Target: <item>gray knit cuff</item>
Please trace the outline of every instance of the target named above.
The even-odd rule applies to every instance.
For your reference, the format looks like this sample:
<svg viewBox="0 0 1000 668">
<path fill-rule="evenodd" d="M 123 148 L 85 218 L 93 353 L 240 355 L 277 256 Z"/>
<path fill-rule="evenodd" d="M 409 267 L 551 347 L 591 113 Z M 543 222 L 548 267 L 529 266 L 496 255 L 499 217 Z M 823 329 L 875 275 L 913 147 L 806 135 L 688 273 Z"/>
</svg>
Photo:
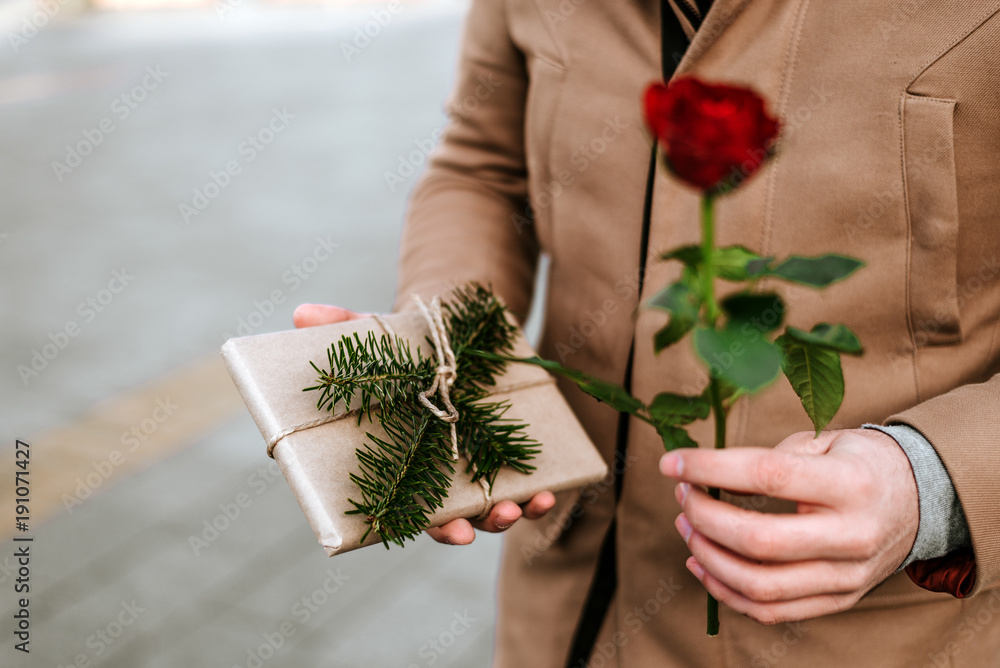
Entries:
<svg viewBox="0 0 1000 668">
<path fill-rule="evenodd" d="M 909 554 L 899 567 L 897 572 L 912 562 L 926 560 L 942 556 L 960 548 L 971 546 L 971 539 L 965 515 L 947 470 L 932 445 L 919 431 L 905 424 L 885 426 L 864 423 L 863 428 L 876 429 L 892 437 L 899 445 L 909 460 L 917 487 L 919 502 L 919 525 L 916 538 Z"/>
</svg>

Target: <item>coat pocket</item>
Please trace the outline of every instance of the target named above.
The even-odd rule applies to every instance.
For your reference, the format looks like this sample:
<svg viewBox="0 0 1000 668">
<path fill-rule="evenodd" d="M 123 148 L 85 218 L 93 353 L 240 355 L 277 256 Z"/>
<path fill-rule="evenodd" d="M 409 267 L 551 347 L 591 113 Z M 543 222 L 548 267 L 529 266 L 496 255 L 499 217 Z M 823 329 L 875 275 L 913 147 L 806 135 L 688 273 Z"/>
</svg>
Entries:
<svg viewBox="0 0 1000 668">
<path fill-rule="evenodd" d="M 957 267 L 958 211 L 953 126 L 956 100 L 917 96 L 907 93 L 903 97 L 903 165 L 910 249 L 908 276 L 911 325 L 917 347 L 952 344 L 961 340 L 960 318 L 957 291 Z"/>
</svg>

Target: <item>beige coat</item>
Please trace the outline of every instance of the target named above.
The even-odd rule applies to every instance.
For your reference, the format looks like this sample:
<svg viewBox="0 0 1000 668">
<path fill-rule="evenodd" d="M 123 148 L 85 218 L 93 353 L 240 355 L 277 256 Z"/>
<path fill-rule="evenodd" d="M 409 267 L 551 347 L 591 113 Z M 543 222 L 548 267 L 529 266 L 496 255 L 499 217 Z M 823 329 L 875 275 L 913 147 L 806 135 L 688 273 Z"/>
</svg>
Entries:
<svg viewBox="0 0 1000 668">
<path fill-rule="evenodd" d="M 842 321 L 858 333 L 867 350 L 863 358 L 845 358 L 846 399 L 831 429 L 897 418 L 928 436 L 948 468 L 968 518 L 978 564 L 976 594 L 964 601 L 918 589 L 903 573 L 890 578 L 848 612 L 795 624 L 765 627 L 723 607 L 721 637 L 704 636 L 705 591 L 683 566 L 689 552 L 672 525 L 678 510 L 670 483 L 657 471 L 661 442 L 647 425 L 633 422 L 621 503 L 613 510 L 611 482 L 565 496 L 545 520 L 519 522 L 507 537 L 499 588 L 498 667 L 562 666 L 594 570 L 598 548 L 613 511 L 618 513 L 619 587 L 591 666 L 1000 666 L 1000 377 L 1000 280 L 1000 1 L 716 0 L 677 72 L 750 85 L 786 120 L 778 154 L 745 188 L 719 203 L 718 244 L 743 244 L 763 254 L 846 252 L 864 259 L 869 267 L 825 291 L 774 284 L 789 305 L 792 325 Z M 452 107 L 454 120 L 412 199 L 402 243 L 398 295 L 438 292 L 450 281 L 487 281 L 522 314 L 530 307 L 538 250 L 552 257 L 541 355 L 620 383 L 634 326 L 637 340 L 633 391 L 647 399 L 659 391 L 698 391 L 707 382 L 686 341 L 654 357 L 651 337 L 666 317 L 637 304 L 677 277 L 678 267 L 655 259 L 656 252 L 698 239 L 696 195 L 661 172 L 657 178 L 645 293 L 637 295 L 641 211 L 650 143 L 640 119 L 640 91 L 659 74 L 659 3 L 655 0 L 475 0 L 470 11 Z M 810 424 L 786 381 L 739 403 L 730 418 L 730 446 L 770 446 Z M 617 414 L 564 384 L 566 395 L 602 453 L 612 458 Z M 759 498 L 737 501 L 760 509 L 789 509 Z M 701 422 L 693 431 L 699 443 L 710 443 L 710 426 Z M 528 196 L 534 204 L 534 224 L 525 216 Z"/>
</svg>

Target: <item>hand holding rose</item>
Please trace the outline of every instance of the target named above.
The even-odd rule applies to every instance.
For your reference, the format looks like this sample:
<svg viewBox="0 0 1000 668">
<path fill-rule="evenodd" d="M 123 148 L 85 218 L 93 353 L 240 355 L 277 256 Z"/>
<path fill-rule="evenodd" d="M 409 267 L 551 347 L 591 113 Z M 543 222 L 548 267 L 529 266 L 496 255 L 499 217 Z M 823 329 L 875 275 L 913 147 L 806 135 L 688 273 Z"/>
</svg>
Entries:
<svg viewBox="0 0 1000 668">
<path fill-rule="evenodd" d="M 909 553 L 915 539 L 919 521 L 917 489 L 907 457 L 891 437 L 879 431 L 858 429 L 823 432 L 817 439 L 809 432 L 793 434 L 773 449 L 735 448 L 724 450 L 678 450 L 661 457 L 660 472 L 681 482 L 674 490 L 683 510 L 674 523 L 693 553 L 686 564 L 713 596 L 733 609 L 766 624 L 802 620 L 846 610 L 895 571 Z M 797 514 L 772 514 L 750 511 L 710 497 L 701 487 L 717 487 L 737 493 L 763 495 L 797 502 Z"/>
</svg>

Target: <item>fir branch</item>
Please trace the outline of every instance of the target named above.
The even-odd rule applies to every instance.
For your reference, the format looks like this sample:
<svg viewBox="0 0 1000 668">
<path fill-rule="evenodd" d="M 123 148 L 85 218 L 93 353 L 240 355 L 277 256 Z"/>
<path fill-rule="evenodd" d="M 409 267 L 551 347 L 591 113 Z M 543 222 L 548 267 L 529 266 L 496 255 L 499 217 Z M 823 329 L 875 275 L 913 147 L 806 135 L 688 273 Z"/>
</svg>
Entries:
<svg viewBox="0 0 1000 668">
<path fill-rule="evenodd" d="M 456 290 L 454 300 L 444 305 L 449 314 L 449 332 L 458 363 L 458 382 L 452 394 L 452 399 L 461 417 L 458 423 L 460 444 L 469 461 L 466 472 L 472 473 L 474 482 L 485 477 L 491 489 L 502 466 L 508 466 L 523 473 L 530 473 L 535 467 L 527 463 L 538 453 L 537 444 L 524 433 L 524 425 L 502 417 L 509 407 L 509 402 L 480 402 L 488 397 L 497 377 L 505 370 L 507 363 L 503 360 L 478 356 L 475 352 L 511 353 L 517 329 L 506 317 L 506 308 L 490 291 L 477 284 L 470 284 Z"/>
<path fill-rule="evenodd" d="M 458 424 L 459 439 L 470 462 L 466 472 L 471 472 L 473 481 L 485 478 L 491 489 L 501 468 L 507 466 L 526 475 L 536 468 L 528 462 L 538 454 L 540 444 L 528 437 L 524 430 L 525 425 L 503 417 L 510 406 L 509 401 L 499 402 L 470 402 L 458 408 L 463 418 Z"/>
<path fill-rule="evenodd" d="M 363 416 L 374 417 L 385 432 L 385 439 L 368 432 L 365 446 L 357 449 L 359 472 L 350 476 L 360 491 L 360 500 L 349 500 L 354 507 L 348 514 L 363 514 L 369 526 L 362 540 L 374 531 L 386 546 L 404 543 L 428 527 L 432 512 L 444 505 L 455 469 L 451 459 L 450 426 L 426 410 L 416 397 L 433 382 L 437 361 L 423 357 L 419 349 L 413 354 L 405 340 L 369 334 L 363 339 L 356 333 L 334 343 L 327 351 L 328 367 L 323 370 L 310 362 L 318 375 L 317 384 L 303 391 L 319 391 L 317 409 L 332 412 L 341 400 L 349 411 L 357 398 L 359 424 Z M 505 417 L 510 402 L 486 402 L 497 379 L 506 369 L 506 359 L 479 353 L 511 354 L 517 329 L 507 318 L 505 306 L 487 289 L 472 283 L 457 290 L 444 307 L 451 346 L 456 356 L 457 376 L 450 397 L 460 416 L 456 425 L 461 449 L 469 461 L 465 471 L 473 473 L 473 480 L 487 479 L 491 489 L 501 468 L 506 465 L 523 474 L 535 469 L 528 462 L 537 455 L 539 444 L 525 434 L 526 425 Z"/>
<path fill-rule="evenodd" d="M 506 362 L 479 358 L 465 354 L 469 351 L 482 351 L 500 354 L 512 352 L 517 328 L 507 320 L 505 307 L 490 291 L 474 283 L 457 289 L 452 300 L 443 305 L 449 316 L 449 335 L 458 364 L 459 392 L 464 389 L 482 388 L 494 385 L 496 379 L 506 368 Z"/>
<path fill-rule="evenodd" d="M 407 342 L 397 336 L 394 341 L 389 335 L 375 336 L 374 332 L 369 332 L 363 340 L 356 332 L 352 337 L 346 336 L 331 346 L 327 351 L 328 367 L 321 370 L 315 363 L 309 362 L 318 375 L 317 384 L 302 391 L 321 391 L 316 408 L 333 413 L 337 401 L 343 401 L 346 409 L 350 410 L 354 398 L 359 399 L 360 409 L 358 419 L 364 414 L 371 418 L 372 404 L 386 401 L 403 385 L 430 383 L 434 372 L 432 360 L 422 358 L 418 349 L 415 360 Z"/>
<path fill-rule="evenodd" d="M 379 409 L 379 420 L 388 437 L 384 440 L 368 432 L 369 446 L 357 450 L 361 473 L 350 476 L 361 492 L 361 501 L 349 500 L 355 508 L 347 514 L 363 514 L 370 526 L 361 540 L 374 530 L 388 549 L 390 542 L 403 546 L 405 540 L 414 538 L 429 525 L 429 518 L 434 509 L 442 507 L 450 486 L 450 477 L 454 470 L 450 460 L 449 431 L 446 425 L 421 407 L 412 392 L 405 396 L 399 396 Z"/>
</svg>

